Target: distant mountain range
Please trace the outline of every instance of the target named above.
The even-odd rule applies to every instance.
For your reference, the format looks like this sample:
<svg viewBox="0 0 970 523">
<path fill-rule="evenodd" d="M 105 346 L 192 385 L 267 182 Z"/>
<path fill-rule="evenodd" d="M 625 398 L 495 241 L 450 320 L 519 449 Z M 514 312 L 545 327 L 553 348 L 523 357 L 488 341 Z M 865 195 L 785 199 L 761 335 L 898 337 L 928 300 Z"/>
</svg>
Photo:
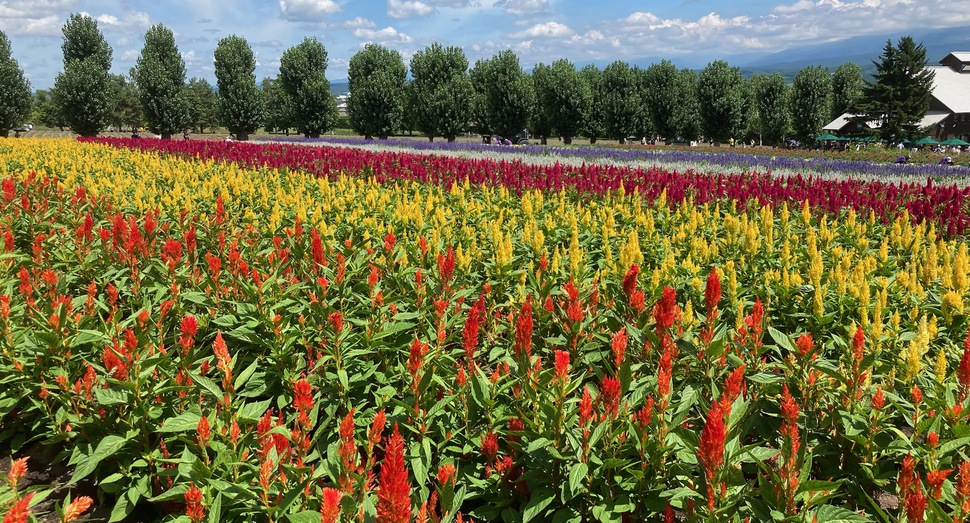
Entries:
<svg viewBox="0 0 970 523">
<path fill-rule="evenodd" d="M 780 73 L 790 81 L 800 69 L 810 66 L 822 66 L 834 71 L 839 66 L 848 62 L 859 64 L 865 77 L 870 78 L 875 71 L 873 61 L 879 58 L 888 39 L 895 45 L 902 36 L 911 35 L 916 42 L 925 45 L 928 65 L 935 65 L 951 51 L 970 51 L 970 26 L 952 28 L 915 30 L 902 33 L 886 33 L 846 38 L 841 41 L 795 47 L 776 52 L 758 52 L 737 54 L 726 56 L 713 56 L 707 61 L 698 58 L 646 57 L 629 60 L 629 64 L 645 68 L 666 58 L 679 67 L 701 70 L 712 60 L 724 59 L 729 65 L 740 68 L 744 75 Z M 331 90 L 335 95 L 349 91 L 346 80 L 331 81 Z M 577 62 L 577 68 L 591 63 L 603 69 L 610 61 Z"/>
</svg>

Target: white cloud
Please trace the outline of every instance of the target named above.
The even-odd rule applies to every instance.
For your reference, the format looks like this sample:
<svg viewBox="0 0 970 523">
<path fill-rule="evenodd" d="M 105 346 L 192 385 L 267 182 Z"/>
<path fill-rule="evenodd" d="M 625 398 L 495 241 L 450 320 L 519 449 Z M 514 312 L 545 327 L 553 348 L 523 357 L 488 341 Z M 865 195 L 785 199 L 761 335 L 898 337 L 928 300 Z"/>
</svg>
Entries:
<svg viewBox="0 0 970 523">
<path fill-rule="evenodd" d="M 507 13 L 519 15 L 547 12 L 549 8 L 549 0 L 501 0 L 495 4 L 495 7 L 500 7 Z"/>
<path fill-rule="evenodd" d="M 37 18 L 0 19 L 0 30 L 2 30 L 9 36 L 36 36 L 57 37 L 61 36 L 61 31 L 64 21 L 59 15 L 50 15 Z"/>
<path fill-rule="evenodd" d="M 360 16 L 345 21 L 340 24 L 341 27 L 349 29 L 370 28 L 376 27 L 375 21 Z"/>
<path fill-rule="evenodd" d="M 146 13 L 142 12 L 128 12 L 123 14 L 121 18 L 108 14 L 103 14 L 93 17 L 97 21 L 99 29 L 105 32 L 116 32 L 123 33 L 142 32 L 148 29 L 152 25 L 150 16 Z"/>
<path fill-rule="evenodd" d="M 399 19 L 404 18 L 409 18 L 413 16 L 427 16 L 431 14 L 435 11 L 433 7 L 419 0 L 388 0 L 388 16 Z"/>
<path fill-rule="evenodd" d="M 281 18 L 288 21 L 301 22 L 320 22 L 328 15 L 336 13 L 341 11 L 341 7 L 333 0 L 279 0 Z"/>
<path fill-rule="evenodd" d="M 405 34 L 398 32 L 394 27 L 387 27 L 377 30 L 362 28 L 358 28 L 353 31 L 353 35 L 357 38 L 370 42 L 383 44 L 408 43 L 414 39 Z"/>
<path fill-rule="evenodd" d="M 576 33 L 569 27 L 561 23 L 552 21 L 538 24 L 532 26 L 523 31 L 509 35 L 514 38 L 567 38 L 572 36 Z"/>
</svg>

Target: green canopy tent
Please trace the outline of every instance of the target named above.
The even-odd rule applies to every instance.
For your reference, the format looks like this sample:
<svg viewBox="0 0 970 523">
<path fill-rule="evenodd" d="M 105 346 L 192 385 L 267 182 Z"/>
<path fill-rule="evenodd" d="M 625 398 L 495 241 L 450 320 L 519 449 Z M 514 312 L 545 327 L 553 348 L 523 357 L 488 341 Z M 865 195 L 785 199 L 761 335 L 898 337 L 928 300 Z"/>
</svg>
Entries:
<svg viewBox="0 0 970 523">
<path fill-rule="evenodd" d="M 816 141 L 830 141 L 839 140 L 839 138 L 838 137 L 831 134 L 826 133 L 816 137 Z"/>
<path fill-rule="evenodd" d="M 953 146 L 970 146 L 970 142 L 967 142 L 957 138 L 951 138 L 940 143 L 940 145 Z"/>
<path fill-rule="evenodd" d="M 936 145 L 940 143 L 940 142 L 930 137 L 924 137 L 914 143 L 919 146 L 928 145 Z"/>
</svg>

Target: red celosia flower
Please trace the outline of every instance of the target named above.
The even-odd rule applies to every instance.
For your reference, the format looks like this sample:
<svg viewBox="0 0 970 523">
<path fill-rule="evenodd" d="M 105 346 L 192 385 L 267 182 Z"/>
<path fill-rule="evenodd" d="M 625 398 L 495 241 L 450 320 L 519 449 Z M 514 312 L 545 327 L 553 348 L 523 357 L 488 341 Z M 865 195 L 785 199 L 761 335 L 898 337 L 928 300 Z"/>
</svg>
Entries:
<svg viewBox="0 0 970 523">
<path fill-rule="evenodd" d="M 591 396 L 587 387 L 583 387 L 583 394 L 579 406 L 579 422 L 581 426 L 585 426 L 592 417 L 593 405 Z"/>
<path fill-rule="evenodd" d="M 189 489 L 185 492 L 184 497 L 186 504 L 186 514 L 192 523 L 199 523 L 204 519 L 205 513 L 204 508 L 202 503 L 203 497 L 201 490 L 192 483 Z"/>
<path fill-rule="evenodd" d="M 467 382 L 467 376 L 465 371 L 464 366 L 460 366 L 456 378 L 456 382 L 459 387 L 464 387 Z"/>
<path fill-rule="evenodd" d="M 914 385 L 911 390 L 911 398 L 915 406 L 917 406 L 921 403 L 923 399 L 923 395 L 921 389 L 916 385 Z"/>
<path fill-rule="evenodd" d="M 385 409 L 382 408 L 376 413 L 368 435 L 369 447 L 372 447 L 377 444 L 382 436 L 386 421 Z"/>
<path fill-rule="evenodd" d="M 30 492 L 13 504 L 3 519 L 3 523 L 27 523 L 30 513 L 30 502 L 35 493 L 34 492 Z"/>
<path fill-rule="evenodd" d="M 899 497 L 905 498 L 908 494 L 910 489 L 914 483 L 919 482 L 915 472 L 915 461 L 911 454 L 909 454 L 903 458 L 897 484 L 898 493 Z"/>
<path fill-rule="evenodd" d="M 604 414 L 612 418 L 617 416 L 620 400 L 621 384 L 619 379 L 611 376 L 604 376 L 602 380 L 600 391 L 602 404 L 604 405 Z"/>
<path fill-rule="evenodd" d="M 210 425 L 207 416 L 202 416 L 197 424 L 197 441 L 199 445 L 203 447 L 207 447 L 209 440 L 211 436 Z"/>
<path fill-rule="evenodd" d="M 27 465 L 28 457 L 23 457 L 16 460 L 12 460 L 10 468 L 7 475 L 8 481 L 12 488 L 16 489 L 18 480 L 24 476 L 27 471 Z"/>
<path fill-rule="evenodd" d="M 332 325 L 335 332 L 338 336 L 342 332 L 343 328 L 343 322 L 341 313 L 338 311 L 336 311 L 331 313 L 328 317 L 329 320 Z"/>
<path fill-rule="evenodd" d="M 880 411 L 883 407 L 885 403 L 885 398 L 880 386 L 876 388 L 878 389 L 872 399 L 872 406 L 876 411 Z"/>
<path fill-rule="evenodd" d="M 921 482 L 917 479 L 904 500 L 907 517 L 907 523 L 923 523 L 927 504 L 927 500 L 923 492 Z"/>
<path fill-rule="evenodd" d="M 707 319 L 709 322 L 715 319 L 722 292 L 721 285 L 716 267 L 712 267 L 706 281 L 705 292 L 705 306 L 707 314 Z"/>
<path fill-rule="evenodd" d="M 223 388 L 228 391 L 233 387 L 232 378 L 232 359 L 230 355 L 226 344 L 220 332 L 217 332 L 213 345 L 213 351 L 217 358 L 217 367 L 224 373 Z"/>
<path fill-rule="evenodd" d="M 480 327 L 480 323 L 485 312 L 484 295 L 480 295 L 478 299 L 469 310 L 467 318 L 463 328 L 462 336 L 465 358 L 467 362 L 473 362 L 477 346 Z"/>
<path fill-rule="evenodd" d="M 517 434 L 525 430 L 524 422 L 521 418 L 517 417 L 509 418 L 508 427 L 508 431 L 507 440 L 510 442 L 518 442 L 522 438 Z"/>
<path fill-rule="evenodd" d="M 340 502 L 344 493 L 337 489 L 328 487 L 323 489 L 322 493 L 321 516 L 321 523 L 337 523 L 340 515 Z"/>
<path fill-rule="evenodd" d="M 313 409 L 314 403 L 313 392 L 311 384 L 305 380 L 298 380 L 294 386 L 294 395 L 293 404 L 296 409 L 301 412 L 308 413 Z"/>
<path fill-rule="evenodd" d="M 716 477 L 722 465 L 726 436 L 726 429 L 723 417 L 723 413 L 719 402 L 713 402 L 708 414 L 700 436 L 699 453 L 700 462 L 704 471 L 707 484 L 707 505 L 709 510 L 713 510 L 715 505 Z"/>
<path fill-rule="evenodd" d="M 179 340 L 184 350 L 190 349 L 194 342 L 194 338 L 197 332 L 198 327 L 198 323 L 195 317 L 191 315 L 187 315 L 183 317 L 180 328 L 181 334 Z"/>
<path fill-rule="evenodd" d="M 385 450 L 385 457 L 381 468 L 379 481 L 377 489 L 376 523 L 409 523 L 412 511 L 410 495 L 410 485 L 404 457 L 404 442 L 396 424 L 392 434 L 387 440 Z"/>
<path fill-rule="evenodd" d="M 494 460 L 498 452 L 498 442 L 497 435 L 491 430 L 482 437 L 481 448 L 482 453 L 486 456 L 488 463 L 492 463 Z"/>
<path fill-rule="evenodd" d="M 315 265 L 326 265 L 326 261 L 323 247 L 320 235 L 316 228 L 312 228 L 310 233 L 311 241 L 311 255 Z"/>
<path fill-rule="evenodd" d="M 725 417 L 730 417 L 731 408 L 735 400 L 740 396 L 744 383 L 745 369 L 745 365 L 743 364 L 737 368 L 726 378 L 724 388 L 722 392 L 721 401 Z"/>
<path fill-rule="evenodd" d="M 619 370 L 623 362 L 628 341 L 628 336 L 625 326 L 621 330 L 614 334 L 612 338 L 611 347 L 614 357 L 616 369 Z"/>
<path fill-rule="evenodd" d="M 931 495 L 934 500 L 940 500 L 942 493 L 942 487 L 946 478 L 952 471 L 952 469 L 945 469 L 943 470 L 934 470 L 927 472 L 927 483 L 931 491 Z"/>
<path fill-rule="evenodd" d="M 555 362 L 554 360 L 554 365 L 556 376 L 563 384 L 567 383 L 569 379 L 570 354 L 568 351 L 556 350 L 554 354 Z"/>
<path fill-rule="evenodd" d="M 71 501 L 65 509 L 62 519 L 61 518 L 62 523 L 68 523 L 79 518 L 79 517 L 93 505 L 93 498 L 86 496 L 81 496 Z"/>
<path fill-rule="evenodd" d="M 669 330 L 673 325 L 676 319 L 677 314 L 676 291 L 669 287 L 665 287 L 662 292 L 661 298 L 654 307 L 654 319 L 658 329 L 663 330 Z"/>
<path fill-rule="evenodd" d="M 938 444 L 939 440 L 938 434 L 934 431 L 930 431 L 927 436 L 927 443 L 931 449 L 935 449 Z"/>
<path fill-rule="evenodd" d="M 636 290 L 637 286 L 637 281 L 639 272 L 639 268 L 636 264 L 632 264 L 625 275 L 622 281 L 622 287 L 624 292 L 629 299 Z"/>
<path fill-rule="evenodd" d="M 516 319 L 516 323 L 514 353 L 516 358 L 519 359 L 524 352 L 528 358 L 531 354 L 533 323 L 533 312 L 530 300 L 527 300 L 522 306 L 519 314 Z"/>
<path fill-rule="evenodd" d="M 864 354 L 864 347 L 865 337 L 864 332 L 861 326 L 857 326 L 854 335 L 852 345 L 852 351 L 855 365 L 862 361 Z"/>
<path fill-rule="evenodd" d="M 454 475 L 456 470 L 454 464 L 446 464 L 439 467 L 437 475 L 437 479 L 440 485 L 454 484 L 455 479 Z"/>
<path fill-rule="evenodd" d="M 665 506 L 663 519 L 663 523 L 675 523 L 675 514 L 671 505 L 668 501 Z"/>
<path fill-rule="evenodd" d="M 441 280 L 443 286 L 447 287 L 451 280 L 454 272 L 455 264 L 455 253 L 452 247 L 449 246 L 445 255 L 439 254 L 437 262 L 440 280 Z"/>
<path fill-rule="evenodd" d="M 391 253 L 396 245 L 396 237 L 392 232 L 388 232 L 384 238 L 384 248 L 386 252 Z"/>
<path fill-rule="evenodd" d="M 338 449 L 338 453 L 342 460 L 346 470 L 352 472 L 356 470 L 357 466 L 357 445 L 354 436 L 354 409 L 350 409 L 346 416 L 342 419 L 339 429 L 341 444 Z"/>
<path fill-rule="evenodd" d="M 428 349 L 428 345 L 422 343 L 416 337 L 412 343 L 409 350 L 408 371 L 412 378 L 413 386 L 415 393 L 417 392 L 417 385 L 421 378 L 420 373 L 422 366 L 422 360 Z"/>
<path fill-rule="evenodd" d="M 955 489 L 958 503 L 960 503 L 961 509 L 965 515 L 970 515 L 970 460 L 963 462 L 959 468 L 959 472 Z"/>
</svg>

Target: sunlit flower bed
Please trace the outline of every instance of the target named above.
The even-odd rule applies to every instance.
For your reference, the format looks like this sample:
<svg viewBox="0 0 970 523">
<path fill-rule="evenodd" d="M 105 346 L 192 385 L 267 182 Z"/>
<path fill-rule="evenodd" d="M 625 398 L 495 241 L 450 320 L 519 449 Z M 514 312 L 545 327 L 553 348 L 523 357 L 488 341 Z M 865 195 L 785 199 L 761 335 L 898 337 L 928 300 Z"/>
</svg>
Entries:
<svg viewBox="0 0 970 523">
<path fill-rule="evenodd" d="M 371 151 L 357 149 L 197 141 L 171 141 L 105 138 L 99 142 L 122 147 L 247 166 L 299 170 L 323 177 L 340 173 L 373 175 L 380 183 L 404 180 L 417 181 L 448 187 L 468 181 L 471 185 L 501 186 L 517 192 L 532 190 L 553 191 L 570 190 L 585 196 L 605 194 L 623 187 L 625 191 L 638 194 L 651 203 L 663 192 L 674 205 L 687 198 L 700 204 L 726 198 L 741 206 L 749 203 L 800 207 L 805 201 L 816 210 L 836 214 L 850 208 L 866 217 L 872 214 L 878 219 L 889 220 L 905 211 L 917 222 L 926 220 L 935 224 L 938 230 L 950 236 L 961 234 L 970 226 L 969 187 L 935 184 L 931 181 L 888 183 L 847 178 L 831 180 L 813 176 L 774 176 L 757 172 L 726 173 L 690 170 L 679 172 L 655 166 L 647 168 L 598 164 L 569 165 L 533 163 L 522 159 L 498 160 L 485 156 L 475 159 L 438 155 L 417 154 L 401 150 Z"/>
<path fill-rule="evenodd" d="M 477 154 L 493 156 L 533 158 L 550 163 L 554 161 L 612 163 L 649 167 L 655 165 L 669 169 L 726 172 L 737 172 L 754 170 L 778 175 L 809 174 L 825 178 L 845 179 L 849 177 L 890 182 L 922 182 L 931 177 L 943 183 L 955 183 L 963 186 L 970 182 L 970 155 L 950 154 L 956 164 L 948 166 L 939 164 L 942 154 L 926 151 L 912 152 L 873 146 L 865 151 L 816 151 L 779 149 L 760 147 L 747 148 L 675 147 L 630 145 L 626 146 L 580 146 L 532 145 L 508 146 L 474 143 L 399 139 L 382 141 L 337 137 L 314 139 L 280 137 L 273 141 L 312 145 L 343 145 L 381 151 L 402 149 L 469 156 Z M 892 163 L 901 155 L 911 155 L 911 161 L 905 164 Z"/>
<path fill-rule="evenodd" d="M 288 149 L 268 148 L 258 162 L 248 146 L 222 145 L 220 161 L 156 154 L 89 143 L 21 140 L 0 142 L 2 249 L 0 291 L 0 443 L 18 454 L 31 445 L 53 445 L 76 479 L 95 483 L 117 519 L 150 506 L 158 519 L 174 521 L 677 521 L 963 521 L 970 513 L 970 349 L 967 344 L 970 253 L 963 240 L 941 237 L 933 224 L 916 224 L 904 213 L 872 220 L 848 208 L 837 214 L 814 213 L 810 206 L 735 205 L 722 197 L 682 202 L 660 191 L 652 202 L 631 190 L 547 191 L 473 183 L 425 183 L 389 172 L 390 160 L 355 159 L 370 170 L 351 170 L 344 150 L 344 176 L 330 163 L 305 172 L 279 160 Z M 17 461 L 0 492 L 0 513 L 21 515 L 50 488 L 22 484 L 27 463 Z M 398 155 L 402 171 L 411 157 Z"/>
</svg>

